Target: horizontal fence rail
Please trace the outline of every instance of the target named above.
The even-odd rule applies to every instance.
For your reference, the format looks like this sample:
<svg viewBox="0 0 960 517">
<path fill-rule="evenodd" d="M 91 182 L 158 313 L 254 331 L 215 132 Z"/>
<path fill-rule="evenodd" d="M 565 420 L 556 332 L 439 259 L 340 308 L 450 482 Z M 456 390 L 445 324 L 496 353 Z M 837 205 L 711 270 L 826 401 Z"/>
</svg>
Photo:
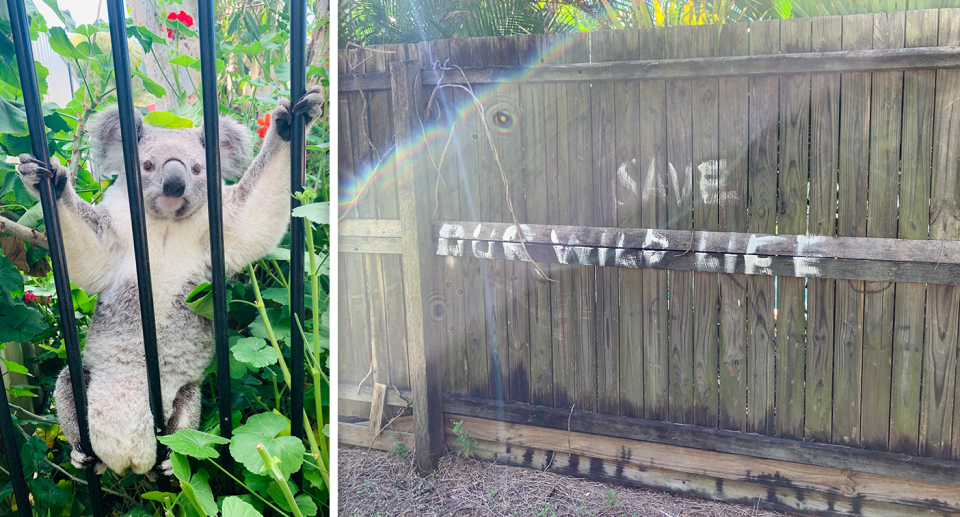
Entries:
<svg viewBox="0 0 960 517">
<path fill-rule="evenodd" d="M 441 84 L 475 84 L 512 82 L 523 76 L 523 82 L 562 82 L 691 79 L 689 78 L 820 74 L 842 72 L 877 72 L 960 68 L 960 49 L 952 47 L 929 47 L 924 48 L 890 49 L 723 57 L 638 61 L 625 61 L 613 63 L 582 63 L 570 65 L 532 65 L 449 68 L 425 68 L 422 72 L 422 82 L 426 87 Z M 390 90 L 389 72 L 363 74 L 341 75 L 338 88 L 339 92 Z"/>
</svg>

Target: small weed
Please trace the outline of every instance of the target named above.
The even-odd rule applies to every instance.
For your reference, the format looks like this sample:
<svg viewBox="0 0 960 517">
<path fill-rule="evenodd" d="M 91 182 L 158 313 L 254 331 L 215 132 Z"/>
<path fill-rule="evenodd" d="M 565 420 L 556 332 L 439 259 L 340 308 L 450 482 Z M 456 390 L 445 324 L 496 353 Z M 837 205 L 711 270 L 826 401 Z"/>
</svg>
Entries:
<svg viewBox="0 0 960 517">
<path fill-rule="evenodd" d="M 545 506 L 537 515 L 539 517 L 556 517 L 556 513 L 552 511 L 552 504 L 548 502 Z"/>
<path fill-rule="evenodd" d="M 604 506 L 608 508 L 617 507 L 619 506 L 618 497 L 618 493 L 614 491 L 609 491 L 605 491 Z"/>
<path fill-rule="evenodd" d="M 496 489 L 494 490 L 488 494 L 488 498 L 494 498 L 499 491 L 499 489 Z"/>
<path fill-rule="evenodd" d="M 585 508 L 583 505 L 579 505 L 579 506 L 576 513 L 579 515 L 583 514 L 585 510 Z"/>
<path fill-rule="evenodd" d="M 396 455 L 399 461 L 403 459 L 403 454 L 411 450 L 403 442 L 399 440 L 395 434 L 390 434 L 388 440 L 393 439 L 397 440 L 395 447 L 391 453 Z"/>
<path fill-rule="evenodd" d="M 479 441 L 469 437 L 470 431 L 462 428 L 463 420 L 454 422 L 453 432 L 457 437 L 454 441 L 461 446 L 457 452 L 458 456 L 470 457 L 474 448 L 479 445 Z"/>
</svg>

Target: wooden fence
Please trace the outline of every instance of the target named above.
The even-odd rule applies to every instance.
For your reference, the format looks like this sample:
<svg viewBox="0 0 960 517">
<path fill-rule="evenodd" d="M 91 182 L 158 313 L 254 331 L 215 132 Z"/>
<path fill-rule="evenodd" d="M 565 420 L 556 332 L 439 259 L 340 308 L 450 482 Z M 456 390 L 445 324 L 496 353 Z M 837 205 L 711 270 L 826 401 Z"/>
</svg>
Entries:
<svg viewBox="0 0 960 517">
<path fill-rule="evenodd" d="M 485 459 L 814 515 L 960 515 L 960 384 L 957 365 L 960 315 L 960 9 L 705 26 L 454 40 L 341 51 L 339 105 L 341 207 L 339 293 L 341 414 L 370 417 L 369 424 L 340 423 L 341 442 L 393 448 L 386 438 L 416 442 L 418 463 L 427 470 L 442 452 L 449 419 L 463 420 Z M 382 434 L 383 406 L 412 406 L 415 428 L 402 417 Z"/>
</svg>

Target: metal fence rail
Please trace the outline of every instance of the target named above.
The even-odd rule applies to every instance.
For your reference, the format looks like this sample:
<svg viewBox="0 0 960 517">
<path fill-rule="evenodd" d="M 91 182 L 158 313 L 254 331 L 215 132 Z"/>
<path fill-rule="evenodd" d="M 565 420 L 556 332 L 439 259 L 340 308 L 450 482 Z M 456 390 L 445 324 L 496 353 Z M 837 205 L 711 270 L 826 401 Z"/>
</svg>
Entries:
<svg viewBox="0 0 960 517">
<path fill-rule="evenodd" d="M 126 176 L 132 223 L 150 402 L 157 437 L 165 432 L 160 380 L 157 339 L 134 113 L 123 0 L 108 0 L 108 11 Z M 214 0 L 200 0 L 198 13 L 208 188 L 208 210 L 211 244 L 211 260 L 218 387 L 222 394 L 230 391 L 229 362 L 220 165 Z M 64 340 L 81 437 L 79 447 L 88 455 L 94 456 L 89 438 L 83 365 L 55 196 L 50 179 L 43 179 L 39 185 L 60 314 L 61 334 Z M 36 158 L 49 165 L 50 159 L 29 32 L 29 24 L 23 0 L 7 0 L 33 152 Z M 0 378 L 0 432 L 7 454 L 14 493 L 21 516 L 30 516 L 29 494 L 17 452 L 20 445 L 5 396 L 5 386 Z M 306 1 L 298 0 L 291 3 L 291 107 L 305 92 Z M 291 254 L 290 277 L 301 281 L 291 281 L 291 317 L 302 323 L 304 308 L 304 224 L 299 218 L 293 218 L 291 225 Z M 292 385 L 292 435 L 303 438 L 304 344 L 300 335 L 293 331 L 291 341 Z M 304 180 L 306 154 L 304 117 L 300 114 L 292 121 L 291 192 L 301 192 Z M 106 516 L 98 474 L 91 465 L 86 471 L 93 516 Z M 218 406 L 221 437 L 232 437 L 231 397 L 221 395 Z M 221 462 L 226 471 L 233 472 L 233 458 L 223 445 Z M 162 491 L 170 491 L 169 481 L 161 475 L 157 483 Z M 157 441 L 158 463 L 165 458 L 165 447 Z M 227 479 L 226 492 L 234 492 L 233 482 Z M 291 199 L 291 210 L 300 204 L 296 198 Z"/>
</svg>

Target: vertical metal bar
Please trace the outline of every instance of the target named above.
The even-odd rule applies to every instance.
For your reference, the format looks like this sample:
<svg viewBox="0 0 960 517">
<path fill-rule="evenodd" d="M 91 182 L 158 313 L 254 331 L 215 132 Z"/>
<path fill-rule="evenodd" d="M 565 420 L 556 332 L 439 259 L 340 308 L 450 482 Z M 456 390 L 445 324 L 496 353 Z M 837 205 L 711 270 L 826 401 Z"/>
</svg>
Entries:
<svg viewBox="0 0 960 517">
<path fill-rule="evenodd" d="M 304 374 L 304 344 L 301 333 L 297 332 L 296 319 L 303 323 L 305 282 L 304 273 L 304 222 L 302 218 L 291 217 L 291 261 L 290 265 L 291 333 L 291 395 L 291 434 L 302 439 L 304 435 L 303 406 Z M 290 84 L 291 106 L 295 105 L 305 93 L 306 53 L 306 0 L 290 0 L 291 80 Z M 291 192 L 295 194 L 303 190 L 305 167 L 305 121 L 302 114 L 294 118 L 291 130 Z M 291 210 L 300 205 L 299 200 L 291 196 Z M 297 485 L 303 487 L 299 473 L 294 477 Z"/>
<path fill-rule="evenodd" d="M 150 406 L 153 414 L 155 432 L 158 437 L 166 431 L 161 390 L 156 328 L 147 237 L 139 162 L 138 147 L 133 103 L 123 0 L 108 0 L 107 2 L 121 131 L 122 144 L 132 228 L 143 334 Z M 157 445 L 157 460 L 163 459 L 166 449 L 158 440 Z M 160 487 L 165 491 L 166 477 L 160 476 Z"/>
<path fill-rule="evenodd" d="M 66 352 L 80 434 L 80 446 L 86 454 L 93 455 L 89 437 L 85 384 L 71 291 L 53 186 L 50 179 L 42 179 L 39 184 L 40 198 L 46 229 L 60 316 L 60 330 Z M 7 0 L 10 20 L 30 137 L 34 156 L 48 165 L 50 160 L 39 92 L 29 31 L 29 25 L 23 0 Z M 92 466 L 86 469 L 86 477 L 90 491 L 93 514 L 97 517 L 105 515 L 99 477 Z"/>
<path fill-rule="evenodd" d="M 204 132 L 206 160 L 208 209 L 214 311 L 213 316 L 219 393 L 218 404 L 221 437 L 228 439 L 232 438 L 231 399 L 229 395 L 231 388 L 227 318 L 226 290 L 222 220 L 221 178 L 219 144 L 218 109 L 218 93 L 216 71 L 216 43 L 214 27 L 215 6 L 213 0 L 198 0 L 198 18 L 200 43 L 201 81 L 203 97 Z M 221 448 L 221 466 L 229 472 L 233 472 L 233 459 L 225 444 Z M 228 480 L 228 491 L 233 492 L 232 480 Z"/>
<path fill-rule="evenodd" d="M 13 489 L 18 509 L 18 514 L 22 517 L 31 517 L 31 506 L 29 500 L 29 493 L 23 473 L 20 457 L 20 444 L 17 431 L 13 424 L 9 406 L 6 396 L 5 385 L 1 374 L 0 376 L 0 435 L 6 454 Z"/>
</svg>

